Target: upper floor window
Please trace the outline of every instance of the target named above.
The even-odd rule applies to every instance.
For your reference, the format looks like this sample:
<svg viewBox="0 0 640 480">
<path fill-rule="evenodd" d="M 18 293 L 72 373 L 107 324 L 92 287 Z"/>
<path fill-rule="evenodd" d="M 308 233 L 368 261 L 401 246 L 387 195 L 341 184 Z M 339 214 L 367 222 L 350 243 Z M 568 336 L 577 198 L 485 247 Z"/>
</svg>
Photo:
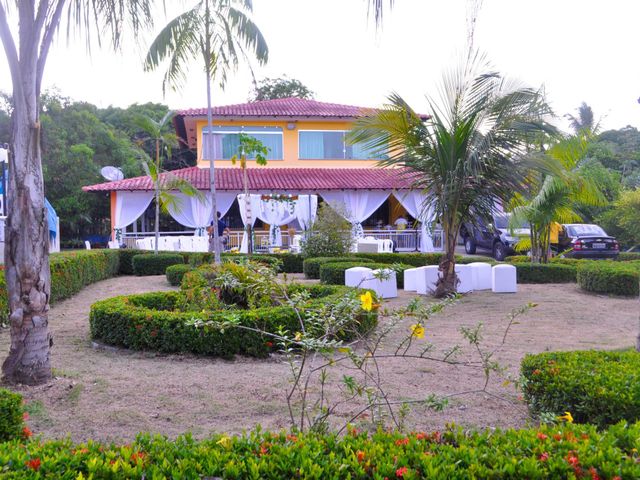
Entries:
<svg viewBox="0 0 640 480">
<path fill-rule="evenodd" d="M 238 154 L 239 143 L 239 134 L 243 133 L 259 140 L 264 146 L 268 148 L 267 160 L 283 160 L 283 131 L 281 127 L 230 126 L 213 126 L 210 135 L 208 127 L 203 127 L 202 158 L 208 160 L 209 139 L 213 142 L 213 159 L 216 160 L 220 159 L 227 160 Z"/>
<path fill-rule="evenodd" d="M 360 159 L 365 160 L 383 158 L 379 155 L 376 155 L 361 144 L 347 145 L 346 138 L 347 131 L 335 130 L 324 131 L 312 130 L 303 130 L 299 132 L 299 158 L 304 160 L 329 159 Z"/>
</svg>

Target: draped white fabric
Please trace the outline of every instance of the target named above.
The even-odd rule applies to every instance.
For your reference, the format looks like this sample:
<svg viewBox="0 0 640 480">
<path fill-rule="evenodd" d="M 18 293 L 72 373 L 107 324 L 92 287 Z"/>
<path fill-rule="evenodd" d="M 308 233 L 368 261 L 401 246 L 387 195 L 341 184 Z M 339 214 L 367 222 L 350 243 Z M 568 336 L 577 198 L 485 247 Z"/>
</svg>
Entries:
<svg viewBox="0 0 640 480">
<path fill-rule="evenodd" d="M 317 195 L 299 195 L 297 200 L 295 203 L 294 214 L 302 230 L 306 231 L 312 226 L 315 221 L 316 215 L 317 213 L 318 199 Z"/>
<path fill-rule="evenodd" d="M 239 205 L 239 209 L 242 221 L 245 228 L 241 244 L 240 251 L 242 253 L 248 253 L 248 237 L 246 229 L 248 225 L 247 210 L 247 202 L 251 202 L 249 204 L 251 212 L 251 221 L 249 226 L 253 227 L 257 218 L 257 214 L 260 209 L 261 195 L 253 195 L 249 194 L 248 197 L 244 194 L 239 194 L 237 197 Z"/>
<path fill-rule="evenodd" d="M 333 191 L 321 192 L 320 194 L 329 205 L 352 224 L 352 233 L 354 238 L 359 238 L 363 236 L 363 229 L 361 223 L 369 217 L 382 205 L 389 195 L 389 191 L 375 191 L 353 190 L 351 191 Z"/>
<path fill-rule="evenodd" d="M 141 216 L 149 206 L 154 196 L 154 192 L 150 191 L 118 191 L 116 194 L 115 214 L 114 225 L 116 240 L 120 240 L 121 233 L 124 228 L 131 224 Z"/>
<path fill-rule="evenodd" d="M 395 191 L 394 195 L 400 203 L 410 215 L 418 220 L 421 224 L 421 237 L 420 252 L 431 252 L 435 251 L 429 226 L 433 219 L 433 210 L 426 205 L 426 196 L 420 191 L 414 189 L 409 191 Z"/>
<path fill-rule="evenodd" d="M 282 238 L 280 226 L 291 222 L 296 219 L 294 204 L 288 202 L 273 200 L 260 200 L 260 196 L 258 195 L 259 204 L 258 219 L 270 225 L 269 240 L 270 245 L 277 247 L 282 246 Z"/>
<path fill-rule="evenodd" d="M 171 216 L 179 223 L 187 227 L 196 229 L 195 235 L 200 236 L 204 235 L 206 227 L 210 225 L 212 220 L 211 197 L 210 192 L 206 192 L 201 198 L 180 193 L 175 193 L 176 201 L 168 204 L 168 210 Z M 226 215 L 237 195 L 237 192 L 216 192 L 217 208 L 222 216 Z"/>
</svg>

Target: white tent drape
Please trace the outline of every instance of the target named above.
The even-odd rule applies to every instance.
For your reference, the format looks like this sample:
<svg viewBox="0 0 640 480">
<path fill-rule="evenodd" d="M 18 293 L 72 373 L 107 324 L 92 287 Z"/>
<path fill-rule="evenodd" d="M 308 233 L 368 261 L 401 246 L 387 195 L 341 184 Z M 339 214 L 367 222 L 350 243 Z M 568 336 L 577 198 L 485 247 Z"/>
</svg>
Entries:
<svg viewBox="0 0 640 480">
<path fill-rule="evenodd" d="M 388 197 L 390 193 L 387 191 L 376 191 L 353 190 L 349 191 L 333 191 L 321 192 L 320 194 L 329 205 L 352 224 L 352 233 L 354 238 L 359 238 L 363 236 L 363 229 L 361 223 L 373 214 L 384 202 Z"/>
<path fill-rule="evenodd" d="M 248 253 L 248 237 L 246 229 L 248 225 L 248 222 L 246 208 L 246 203 L 250 201 L 251 221 L 249 226 L 253 227 L 257 218 L 257 214 L 260 208 L 261 196 L 249 194 L 248 197 L 244 194 L 239 194 L 237 197 L 239 205 L 239 209 L 241 217 L 245 230 L 242 239 L 240 250 L 241 253 Z"/>
<path fill-rule="evenodd" d="M 171 216 L 179 223 L 187 227 L 196 229 L 195 235 L 202 236 L 212 221 L 211 194 L 207 192 L 200 198 L 179 193 L 175 193 L 176 201 L 168 204 L 168 210 Z M 237 195 L 237 192 L 216 192 L 217 208 L 222 216 L 226 215 Z"/>
<path fill-rule="evenodd" d="M 150 191 L 117 191 L 116 195 L 115 216 L 114 220 L 115 240 L 120 241 L 122 230 L 126 227 L 131 224 L 141 216 L 149 206 L 154 196 L 154 192 Z"/>
<path fill-rule="evenodd" d="M 420 252 L 434 252 L 434 248 L 433 241 L 429 227 L 430 224 L 433 220 L 433 210 L 426 205 L 426 196 L 421 192 L 414 189 L 409 191 L 395 191 L 394 195 L 400 203 L 410 215 L 418 220 L 421 224 L 421 237 Z"/>
<path fill-rule="evenodd" d="M 318 199 L 317 195 L 299 195 L 295 203 L 294 214 L 302 230 L 308 231 L 315 221 L 316 215 L 317 213 Z"/>
<path fill-rule="evenodd" d="M 295 209 L 293 203 L 275 200 L 261 200 L 259 195 L 257 195 L 259 203 L 258 219 L 270 225 L 269 238 L 269 244 L 273 246 L 282 246 L 282 238 L 280 226 L 291 222 L 296 219 L 294 212 Z"/>
</svg>

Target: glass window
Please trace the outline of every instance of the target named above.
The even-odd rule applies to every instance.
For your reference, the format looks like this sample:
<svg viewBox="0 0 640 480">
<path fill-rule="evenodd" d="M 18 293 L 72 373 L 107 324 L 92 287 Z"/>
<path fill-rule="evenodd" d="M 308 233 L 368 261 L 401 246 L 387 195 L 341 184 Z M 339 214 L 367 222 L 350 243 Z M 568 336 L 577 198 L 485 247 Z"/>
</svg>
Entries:
<svg viewBox="0 0 640 480">
<path fill-rule="evenodd" d="M 299 158 L 304 160 L 319 159 L 364 159 L 362 160 L 381 158 L 380 156 L 376 156 L 361 144 L 348 145 L 346 142 L 346 131 L 299 131 Z"/>
<path fill-rule="evenodd" d="M 221 127 L 213 127 L 211 135 L 206 129 L 203 129 L 202 158 L 206 160 L 209 159 L 208 151 L 210 139 L 212 142 L 213 154 L 214 160 L 221 159 L 228 160 L 238 153 L 239 143 L 239 134 L 243 133 L 261 141 L 264 146 L 268 148 L 267 160 L 283 160 L 283 137 L 282 128 L 278 127 Z"/>
</svg>

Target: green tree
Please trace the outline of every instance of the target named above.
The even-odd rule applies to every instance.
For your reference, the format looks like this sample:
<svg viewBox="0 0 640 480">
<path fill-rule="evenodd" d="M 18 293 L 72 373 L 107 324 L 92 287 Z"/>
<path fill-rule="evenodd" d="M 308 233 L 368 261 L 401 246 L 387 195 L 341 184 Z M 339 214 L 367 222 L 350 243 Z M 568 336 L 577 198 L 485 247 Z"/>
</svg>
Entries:
<svg viewBox="0 0 640 480">
<path fill-rule="evenodd" d="M 130 25 L 135 32 L 152 23 L 152 0 L 6 0 L 0 3 L 0 34 L 11 76 L 13 100 L 11 154 L 9 158 L 9 171 L 8 194 L 12 202 L 5 230 L 5 273 L 9 303 L 11 344 L 9 354 L 1 367 L 6 381 L 33 384 L 45 382 L 51 377 L 50 354 L 51 339 L 48 327 L 48 318 L 50 291 L 50 272 L 48 258 L 48 231 L 41 157 L 41 145 L 40 98 L 42 81 L 51 45 L 63 19 L 68 19 L 68 31 L 79 29 L 86 33 L 87 43 L 94 34 L 118 48 L 123 37 L 123 29 Z"/>
<path fill-rule="evenodd" d="M 622 245 L 629 248 L 635 246 L 640 245 L 640 189 L 623 191 L 617 201 L 614 202 L 611 209 L 601 214 L 598 218 L 598 222 L 610 235 L 614 235 Z"/>
<path fill-rule="evenodd" d="M 236 69 L 240 59 L 245 59 L 252 55 L 262 64 L 268 60 L 268 47 L 262 34 L 250 17 L 252 10 L 252 0 L 200 0 L 189 10 L 178 16 L 162 29 L 150 47 L 145 60 L 145 69 L 154 70 L 166 61 L 168 62 L 163 84 L 163 90 L 168 86 L 176 88 L 183 83 L 189 63 L 195 58 L 201 58 L 206 78 L 207 104 L 207 123 L 208 131 L 212 130 L 211 80 L 216 78 L 223 89 L 229 72 Z M 215 170 L 212 149 L 212 142 L 208 142 L 209 148 L 204 154 L 210 163 L 210 187 L 213 219 L 216 219 L 217 207 L 215 184 Z M 220 247 L 217 228 L 213 228 L 213 245 L 215 262 L 220 264 Z"/>
<path fill-rule="evenodd" d="M 462 67 L 445 74 L 441 89 L 441 102 L 428 98 L 430 117 L 425 121 L 397 94 L 390 96 L 390 104 L 373 116 L 365 117 L 356 122 L 350 138 L 351 142 L 363 142 L 367 148 L 387 156 L 380 164 L 389 167 L 405 166 L 414 176 L 414 188 L 420 189 L 426 197 L 424 208 L 430 208 L 440 220 L 444 231 L 445 254 L 440 265 L 441 277 L 436 288 L 436 295 L 442 297 L 456 291 L 457 283 L 455 272 L 455 249 L 461 224 L 470 218 L 472 209 L 478 215 L 487 216 L 493 212 L 497 201 L 504 204 L 516 192 L 521 191 L 526 180 L 527 138 L 552 129 L 542 120 L 549 110 L 538 91 L 521 87 L 490 69 L 482 56 L 470 55 Z"/>
<path fill-rule="evenodd" d="M 314 98 L 314 93 L 300 81 L 296 79 L 288 78 L 286 75 L 279 78 L 266 78 L 260 81 L 255 87 L 250 101 L 259 101 L 295 97 L 305 99 L 310 99 Z"/>
<path fill-rule="evenodd" d="M 269 149 L 262 144 L 262 142 L 251 136 L 241 133 L 239 135 L 239 146 L 236 154 L 234 154 L 231 160 L 234 165 L 238 163 L 243 173 L 243 186 L 245 197 L 245 213 L 247 221 L 248 254 L 251 255 L 253 252 L 253 242 L 252 221 L 251 201 L 249 201 L 249 190 L 247 168 L 247 159 L 255 160 L 256 164 L 264 167 L 267 163 L 266 155 L 268 155 Z"/>
<path fill-rule="evenodd" d="M 569 120 L 571 128 L 573 129 L 576 134 L 582 131 L 594 132 L 598 129 L 594 119 L 594 115 L 591 107 L 584 102 L 580 106 L 577 110 L 577 116 L 566 114 L 565 117 Z"/>
</svg>

